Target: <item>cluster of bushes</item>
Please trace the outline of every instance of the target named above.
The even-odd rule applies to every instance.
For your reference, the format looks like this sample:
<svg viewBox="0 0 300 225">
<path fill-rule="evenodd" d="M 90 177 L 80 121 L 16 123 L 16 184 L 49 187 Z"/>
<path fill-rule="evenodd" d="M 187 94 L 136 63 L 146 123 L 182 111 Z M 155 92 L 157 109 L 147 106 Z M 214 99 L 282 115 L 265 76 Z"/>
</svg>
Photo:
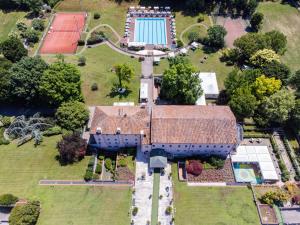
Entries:
<svg viewBox="0 0 300 225">
<path fill-rule="evenodd" d="M 51 136 L 62 134 L 62 128 L 59 126 L 54 126 L 50 128 L 43 132 L 43 135 L 48 137 Z"/>
<path fill-rule="evenodd" d="M 91 157 L 88 164 L 84 177 L 84 178 L 85 181 L 89 181 L 93 179 L 93 171 L 94 161 L 94 157 Z"/>
<path fill-rule="evenodd" d="M 93 31 L 91 35 L 87 41 L 88 46 L 89 45 L 92 45 L 100 43 L 106 40 L 107 38 L 104 32 L 102 31 Z"/>
<path fill-rule="evenodd" d="M 9 206 L 13 205 L 18 201 L 18 197 L 15 196 L 11 194 L 2 194 L 4 195 L 0 195 L 0 206 Z"/>
<path fill-rule="evenodd" d="M 172 211 L 172 207 L 170 206 L 168 206 L 165 211 L 166 215 L 171 215 Z"/>
<path fill-rule="evenodd" d="M 119 158 L 118 165 L 118 166 L 122 167 L 126 167 L 127 165 L 126 159 L 125 158 L 121 158 L 120 160 Z"/>
<path fill-rule="evenodd" d="M 286 167 L 286 166 L 281 158 L 279 150 L 277 145 L 273 137 L 271 135 L 270 139 L 272 147 L 278 162 L 279 167 L 281 171 L 281 178 L 283 182 L 285 182 L 289 180 L 290 176 L 290 174 Z"/>
<path fill-rule="evenodd" d="M 22 205 L 19 205 L 15 206 L 11 212 L 9 219 L 9 224 L 12 225 L 35 225 L 37 222 L 40 212 L 40 203 L 37 201 L 31 201 L 26 204 Z"/>
<path fill-rule="evenodd" d="M 115 161 L 110 158 L 106 158 L 105 160 L 105 164 L 104 162 L 106 170 L 111 172 L 112 174 L 115 170 Z"/>
<path fill-rule="evenodd" d="M 137 215 L 138 211 L 138 207 L 134 207 L 132 211 L 132 215 L 135 216 Z"/>
<path fill-rule="evenodd" d="M 93 16 L 95 20 L 96 19 L 100 19 L 101 15 L 99 14 L 101 13 L 95 12 Z"/>
<path fill-rule="evenodd" d="M 294 178 L 297 182 L 298 181 L 300 180 L 300 170 L 299 165 L 297 159 L 294 154 L 293 151 L 290 146 L 288 140 L 285 136 L 282 137 L 284 145 L 289 155 L 290 160 L 292 161 L 293 167 L 295 169 L 296 175 Z"/>
<path fill-rule="evenodd" d="M 265 204 L 271 205 L 275 204 L 281 206 L 283 205 L 283 202 L 287 201 L 289 196 L 288 195 L 288 194 L 281 190 L 277 190 L 279 191 L 271 191 L 267 192 L 263 195 L 260 197 L 260 201 Z"/>
<path fill-rule="evenodd" d="M 17 28 L 20 34 L 20 37 L 24 39 L 27 43 L 29 45 L 31 45 L 38 42 L 39 40 L 40 33 L 45 30 L 45 24 L 43 20 L 42 19 L 34 18 L 32 22 L 31 27 L 27 27 L 26 23 L 20 22 L 17 24 Z"/>
</svg>

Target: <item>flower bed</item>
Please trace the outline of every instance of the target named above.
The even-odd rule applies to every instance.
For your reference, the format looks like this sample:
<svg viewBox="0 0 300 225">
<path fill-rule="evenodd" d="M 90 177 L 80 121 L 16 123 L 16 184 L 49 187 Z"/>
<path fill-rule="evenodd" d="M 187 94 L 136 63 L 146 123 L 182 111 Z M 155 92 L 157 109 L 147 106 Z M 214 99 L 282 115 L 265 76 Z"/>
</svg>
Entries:
<svg viewBox="0 0 300 225">
<path fill-rule="evenodd" d="M 195 176 L 191 174 L 188 174 L 188 181 L 191 182 L 235 182 L 231 164 L 230 159 L 226 159 L 224 164 L 223 168 L 219 169 L 204 169 L 200 175 L 199 176 Z"/>
</svg>

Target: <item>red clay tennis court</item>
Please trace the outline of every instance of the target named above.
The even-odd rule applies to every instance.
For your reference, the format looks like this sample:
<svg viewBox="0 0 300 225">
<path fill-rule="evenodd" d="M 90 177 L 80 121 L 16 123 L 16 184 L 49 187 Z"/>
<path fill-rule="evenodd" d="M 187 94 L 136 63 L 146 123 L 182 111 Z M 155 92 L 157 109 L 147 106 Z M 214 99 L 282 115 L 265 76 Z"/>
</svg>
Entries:
<svg viewBox="0 0 300 225">
<path fill-rule="evenodd" d="M 79 40 L 84 27 L 87 14 L 85 13 L 57 13 L 45 38 L 40 51 L 41 54 L 71 54 L 76 52 L 78 41 Z"/>
</svg>

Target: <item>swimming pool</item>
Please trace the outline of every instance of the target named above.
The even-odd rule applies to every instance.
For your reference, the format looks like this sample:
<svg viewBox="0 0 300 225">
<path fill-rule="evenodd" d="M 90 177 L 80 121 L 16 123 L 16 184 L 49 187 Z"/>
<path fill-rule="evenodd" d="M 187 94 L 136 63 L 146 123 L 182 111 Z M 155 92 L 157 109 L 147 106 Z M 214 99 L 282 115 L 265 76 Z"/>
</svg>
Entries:
<svg viewBox="0 0 300 225">
<path fill-rule="evenodd" d="M 134 41 L 137 42 L 142 42 L 147 44 L 162 45 L 166 45 L 167 43 L 166 18 L 136 18 L 135 22 Z"/>
<path fill-rule="evenodd" d="M 234 163 L 233 166 L 234 173 L 236 181 L 238 182 L 247 183 L 249 182 L 253 184 L 261 184 L 262 182 L 261 177 L 258 176 L 255 172 L 252 166 L 248 164 Z"/>
</svg>

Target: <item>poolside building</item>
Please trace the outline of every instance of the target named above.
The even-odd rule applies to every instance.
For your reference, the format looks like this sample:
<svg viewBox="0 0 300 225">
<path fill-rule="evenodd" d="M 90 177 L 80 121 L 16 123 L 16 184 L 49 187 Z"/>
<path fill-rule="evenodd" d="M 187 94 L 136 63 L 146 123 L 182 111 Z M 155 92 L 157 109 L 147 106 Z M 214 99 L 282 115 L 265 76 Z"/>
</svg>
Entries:
<svg viewBox="0 0 300 225">
<path fill-rule="evenodd" d="M 101 149 L 112 150 L 112 151 L 127 147 L 140 147 L 142 152 L 150 152 L 154 149 L 163 149 L 169 158 L 176 157 L 183 157 L 191 155 L 215 155 L 226 156 L 236 149 L 242 139 L 241 131 L 232 112 L 228 106 L 172 106 L 153 106 L 152 108 L 136 106 L 97 106 L 92 111 L 90 121 L 90 145 Z"/>
</svg>

